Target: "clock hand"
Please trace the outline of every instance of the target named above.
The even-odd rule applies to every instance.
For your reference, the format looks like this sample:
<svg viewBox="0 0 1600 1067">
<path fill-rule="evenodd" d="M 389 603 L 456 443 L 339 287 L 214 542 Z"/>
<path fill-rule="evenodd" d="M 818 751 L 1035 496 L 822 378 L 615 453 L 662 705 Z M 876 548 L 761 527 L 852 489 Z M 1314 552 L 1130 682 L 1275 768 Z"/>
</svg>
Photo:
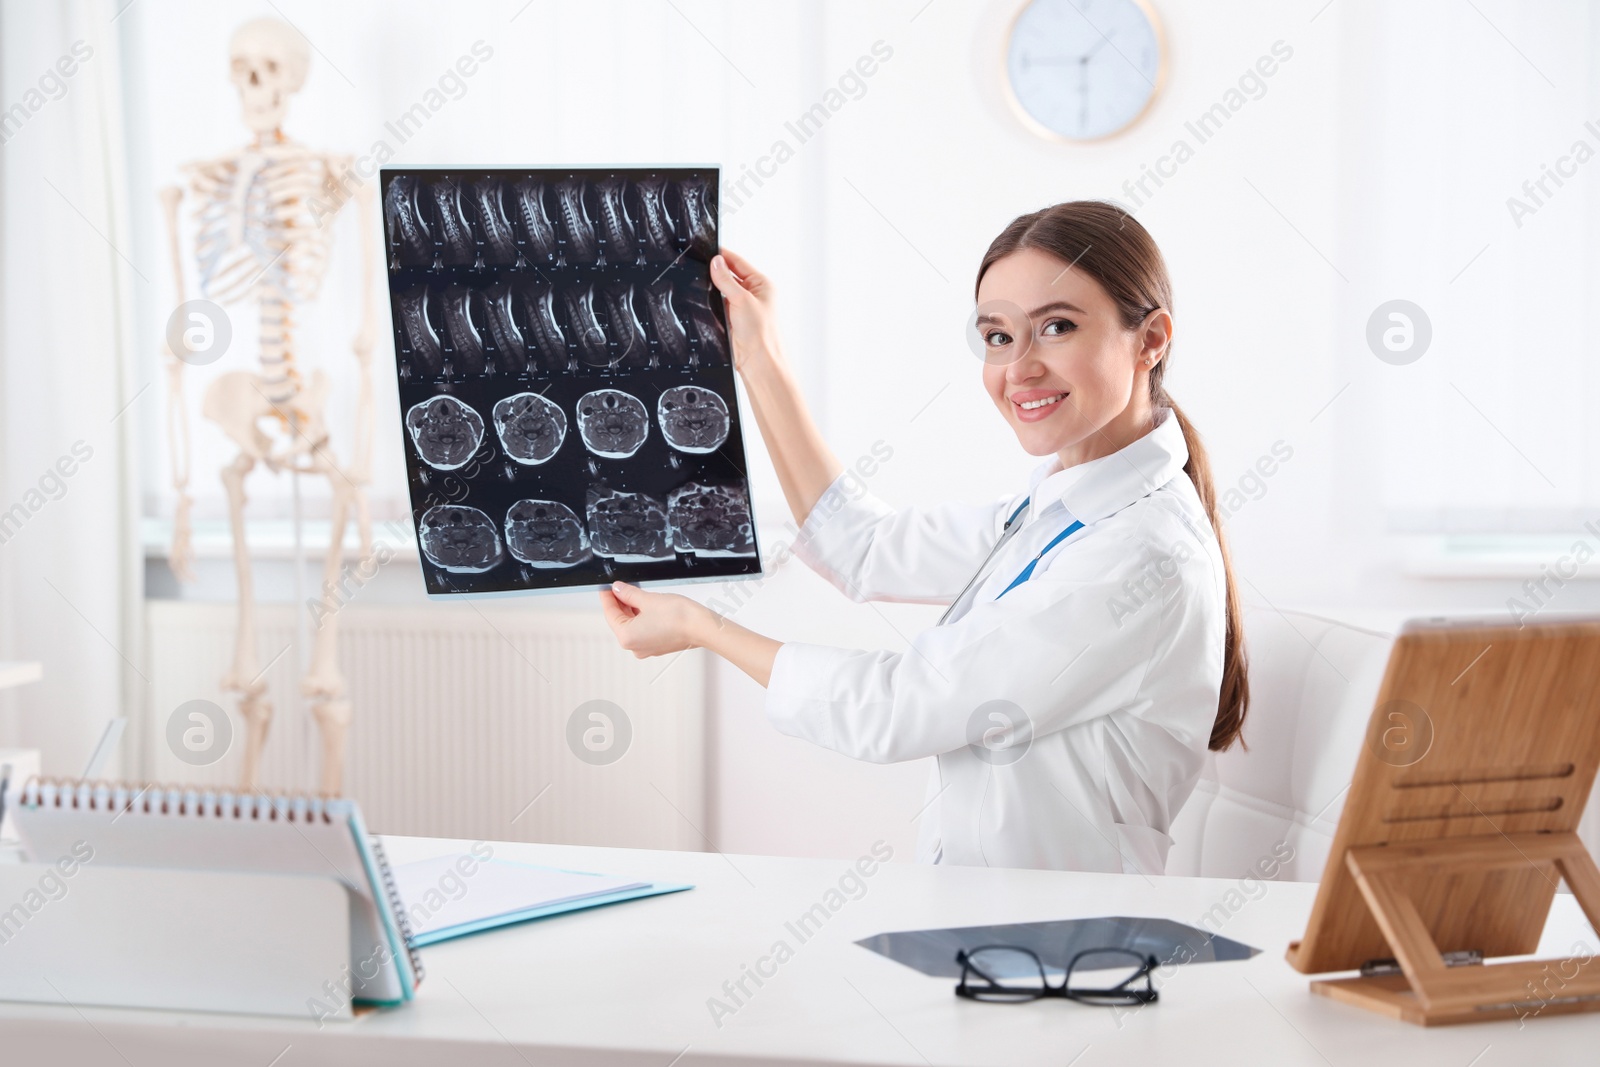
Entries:
<svg viewBox="0 0 1600 1067">
<path fill-rule="evenodd" d="M 1080 109 L 1079 130 L 1086 130 L 1088 126 L 1088 94 L 1089 90 L 1088 67 L 1089 56 L 1087 55 L 1079 62 L 1080 84 L 1079 98 L 1080 102 Z"/>
<path fill-rule="evenodd" d="M 1088 57 L 1051 57 L 1037 58 L 1024 54 L 1022 60 L 1024 68 L 1031 65 L 1049 66 L 1054 65 L 1065 65 L 1082 63 Z"/>
<path fill-rule="evenodd" d="M 1089 89 L 1088 67 L 1091 60 L 1100 49 L 1111 42 L 1110 35 L 1102 33 L 1100 41 L 1095 44 L 1078 60 L 1080 75 L 1080 116 L 1079 123 L 1080 129 L 1087 129 L 1089 121 L 1088 115 L 1089 105 L 1088 93 Z"/>
<path fill-rule="evenodd" d="M 1111 35 L 1105 34 L 1101 34 L 1101 40 L 1090 48 L 1081 58 L 1081 62 L 1087 63 L 1099 49 L 1110 43 L 1112 35 L 1116 32 L 1113 30 Z"/>
</svg>

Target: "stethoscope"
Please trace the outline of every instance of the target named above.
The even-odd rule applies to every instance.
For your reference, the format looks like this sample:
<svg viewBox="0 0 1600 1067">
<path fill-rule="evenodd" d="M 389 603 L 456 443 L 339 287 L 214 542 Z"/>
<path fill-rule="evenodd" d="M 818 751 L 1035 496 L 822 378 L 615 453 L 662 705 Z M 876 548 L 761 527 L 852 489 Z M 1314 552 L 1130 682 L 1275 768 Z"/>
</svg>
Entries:
<svg viewBox="0 0 1600 1067">
<path fill-rule="evenodd" d="M 935 625 L 943 625 L 958 606 L 963 603 L 968 593 L 984 574 L 991 559 L 1021 527 L 1015 522 L 1031 502 L 1031 496 L 1025 498 L 1006 521 L 1001 534 L 997 541 L 967 584 Z M 1039 561 L 1061 542 L 1084 526 L 1083 522 L 1076 520 L 1052 538 L 1026 565 L 995 599 L 999 599 L 1031 578 Z"/>
</svg>

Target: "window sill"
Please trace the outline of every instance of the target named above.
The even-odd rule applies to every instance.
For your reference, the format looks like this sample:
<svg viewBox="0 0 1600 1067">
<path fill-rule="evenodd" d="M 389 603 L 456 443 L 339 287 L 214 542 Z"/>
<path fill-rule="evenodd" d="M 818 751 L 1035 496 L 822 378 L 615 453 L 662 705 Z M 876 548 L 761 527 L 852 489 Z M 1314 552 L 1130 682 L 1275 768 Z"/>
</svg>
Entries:
<svg viewBox="0 0 1600 1067">
<path fill-rule="evenodd" d="M 1524 579 L 1547 570 L 1568 580 L 1600 580 L 1600 541 L 1582 534 L 1564 535 L 1451 535 L 1406 538 L 1404 573 L 1412 577 L 1432 579 Z M 1573 551 L 1581 546 L 1590 554 L 1589 562 L 1580 565 Z"/>
<path fill-rule="evenodd" d="M 293 560 L 295 556 L 293 523 L 289 520 L 255 519 L 245 523 L 251 560 Z M 197 520 L 193 525 L 190 539 L 196 559 L 231 559 L 233 552 L 230 524 L 225 520 Z M 415 534 L 408 522 L 392 520 L 374 520 L 372 534 L 375 545 L 387 545 L 395 559 L 418 559 Z M 169 557 L 172 528 L 171 520 L 146 517 L 141 524 L 142 551 L 147 560 L 165 560 Z M 331 524 L 327 519 L 305 520 L 302 526 L 303 555 L 308 560 L 322 560 L 330 539 Z M 345 555 L 352 558 L 360 551 L 359 539 L 353 523 L 347 526 L 344 544 Z"/>
</svg>

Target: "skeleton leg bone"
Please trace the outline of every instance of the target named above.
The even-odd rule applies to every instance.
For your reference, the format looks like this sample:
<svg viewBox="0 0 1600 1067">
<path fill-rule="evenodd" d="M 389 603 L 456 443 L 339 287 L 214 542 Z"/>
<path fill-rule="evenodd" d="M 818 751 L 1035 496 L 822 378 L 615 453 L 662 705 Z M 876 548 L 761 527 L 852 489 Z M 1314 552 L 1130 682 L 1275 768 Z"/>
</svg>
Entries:
<svg viewBox="0 0 1600 1067">
<path fill-rule="evenodd" d="M 309 672 L 302 681 L 302 692 L 311 700 L 311 712 L 317 721 L 323 744 L 323 756 L 320 790 L 325 795 L 336 795 L 341 791 L 345 737 L 353 711 L 344 696 L 345 680 L 339 669 L 337 636 L 338 614 L 347 596 L 341 588 L 344 535 L 353 498 L 361 493 L 347 481 L 344 474 L 319 452 L 316 456 L 316 469 L 328 477 L 332 494 L 330 543 L 325 555 L 322 588 L 315 620 L 316 629 Z M 364 569 L 372 564 L 363 557 L 359 565 Z"/>
<path fill-rule="evenodd" d="M 235 569 L 239 591 L 239 612 L 233 664 L 221 682 L 223 691 L 240 693 L 240 713 L 246 724 L 246 745 L 240 779 L 242 788 L 253 789 L 258 785 L 260 761 L 272 717 L 272 704 L 264 697 L 267 687 L 258 659 L 253 581 L 244 520 L 245 495 L 244 479 L 256 465 L 256 460 L 246 453 L 241 453 L 220 472 L 228 497 L 233 539 Z"/>
<path fill-rule="evenodd" d="M 341 792 L 349 725 L 353 717 L 353 708 L 350 700 L 339 698 L 314 701 L 311 710 L 317 721 L 322 742 L 322 774 L 319 789 L 323 796 L 337 796 Z"/>
</svg>

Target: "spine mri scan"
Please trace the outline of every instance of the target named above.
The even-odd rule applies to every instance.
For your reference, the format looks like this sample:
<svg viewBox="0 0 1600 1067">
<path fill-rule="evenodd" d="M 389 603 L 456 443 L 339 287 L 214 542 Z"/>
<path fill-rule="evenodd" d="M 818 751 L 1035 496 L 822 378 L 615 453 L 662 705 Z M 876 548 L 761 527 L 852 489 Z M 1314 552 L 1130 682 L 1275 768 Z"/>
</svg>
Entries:
<svg viewBox="0 0 1600 1067">
<path fill-rule="evenodd" d="M 709 259 L 717 252 L 715 169 L 583 170 L 441 168 L 384 170 L 381 185 L 402 419 L 413 511 L 429 594 L 452 595 L 599 587 L 617 579 L 638 582 L 737 578 L 761 573 L 722 302 L 709 281 Z"/>
</svg>

